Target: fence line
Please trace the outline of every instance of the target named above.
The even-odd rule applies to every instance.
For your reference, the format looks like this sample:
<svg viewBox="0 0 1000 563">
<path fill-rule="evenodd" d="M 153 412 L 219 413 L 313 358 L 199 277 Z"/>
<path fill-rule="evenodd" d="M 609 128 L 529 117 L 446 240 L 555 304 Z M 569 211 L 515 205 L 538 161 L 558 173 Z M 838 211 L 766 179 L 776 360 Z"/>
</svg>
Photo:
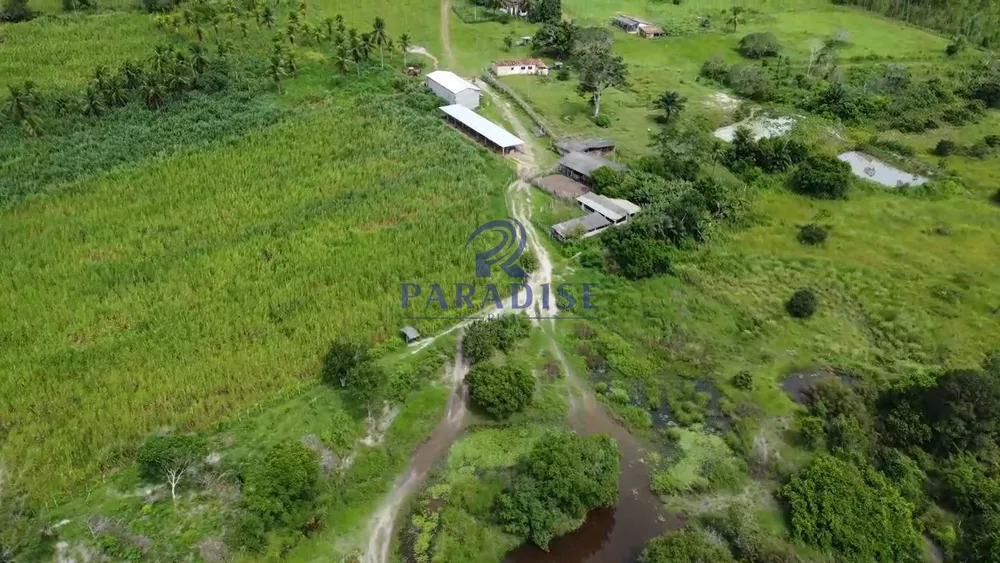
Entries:
<svg viewBox="0 0 1000 563">
<path fill-rule="evenodd" d="M 483 72 L 482 78 L 486 83 L 502 92 L 522 109 L 532 120 L 539 129 L 548 137 L 554 140 L 557 138 L 554 132 L 541 117 L 531 106 L 509 87 L 498 80 L 496 76 L 489 70 Z"/>
</svg>

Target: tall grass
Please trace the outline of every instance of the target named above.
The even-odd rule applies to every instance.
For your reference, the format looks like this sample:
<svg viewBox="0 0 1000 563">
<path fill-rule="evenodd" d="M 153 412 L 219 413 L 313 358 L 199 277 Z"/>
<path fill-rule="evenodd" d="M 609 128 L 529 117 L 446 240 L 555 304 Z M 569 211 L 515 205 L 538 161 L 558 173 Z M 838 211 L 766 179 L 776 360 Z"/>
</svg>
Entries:
<svg viewBox="0 0 1000 563">
<path fill-rule="evenodd" d="M 0 405 L 9 434 L 1 449 L 11 471 L 37 496 L 50 495 L 119 465 L 141 438 L 156 426 L 196 429 L 301 380 L 314 377 L 327 343 L 340 333 L 381 340 L 394 338 L 401 322 L 400 284 L 469 281 L 474 272 L 473 250 L 463 250 L 466 237 L 480 222 L 506 214 L 501 193 L 512 175 L 509 167 L 448 129 L 436 116 L 360 89 L 342 100 L 322 102 L 313 112 L 214 149 L 177 155 L 81 182 L 56 196 L 24 202 L 4 214 L 0 227 L 0 339 L 6 349 L 0 364 Z"/>
</svg>

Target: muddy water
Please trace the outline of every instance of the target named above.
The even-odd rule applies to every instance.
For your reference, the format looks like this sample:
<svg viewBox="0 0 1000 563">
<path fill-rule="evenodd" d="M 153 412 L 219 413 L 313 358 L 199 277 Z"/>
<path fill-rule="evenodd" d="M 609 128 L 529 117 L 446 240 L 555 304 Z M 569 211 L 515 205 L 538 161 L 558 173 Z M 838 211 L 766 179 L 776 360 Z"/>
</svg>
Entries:
<svg viewBox="0 0 1000 563">
<path fill-rule="evenodd" d="M 651 491 L 651 470 L 643 461 L 645 453 L 632 435 L 603 411 L 593 395 L 574 374 L 561 351 L 553 340 L 552 349 L 562 366 L 571 387 L 571 405 L 570 422 L 574 430 L 581 435 L 607 434 L 616 440 L 621 456 L 621 468 L 618 499 L 613 507 L 592 511 L 581 528 L 551 541 L 547 553 L 529 542 L 507 555 L 506 563 L 599 563 L 636 561 L 646 542 L 668 530 L 682 528 L 685 522 L 680 515 L 665 513 L 660 502 Z"/>
<path fill-rule="evenodd" d="M 389 561 L 395 521 L 405 500 L 420 487 L 432 466 L 445 456 L 448 450 L 465 428 L 466 420 L 468 392 L 463 380 L 469 368 L 462 355 L 460 339 L 459 341 L 454 362 L 448 374 L 452 389 L 444 418 L 427 441 L 420 445 L 411 457 L 408 467 L 394 486 L 391 494 L 373 518 L 369 542 L 363 558 L 363 563 L 385 563 Z"/>
</svg>

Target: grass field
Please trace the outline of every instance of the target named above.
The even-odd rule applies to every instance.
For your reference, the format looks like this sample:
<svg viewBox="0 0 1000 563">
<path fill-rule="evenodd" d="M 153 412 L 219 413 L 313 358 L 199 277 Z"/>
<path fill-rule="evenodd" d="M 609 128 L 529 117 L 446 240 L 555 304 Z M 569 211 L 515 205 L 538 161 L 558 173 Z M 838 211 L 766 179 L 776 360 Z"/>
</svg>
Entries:
<svg viewBox="0 0 1000 563">
<path fill-rule="evenodd" d="M 1 234 L 3 277 L 2 338 L 11 351 L 2 360 L 4 425 L 12 429 L 3 450 L 14 475 L 23 476 L 36 494 L 53 494 L 100 472 L 115 468 L 146 432 L 160 425 L 194 429 L 316 375 L 326 344 L 343 332 L 375 340 L 394 339 L 403 315 L 399 298 L 401 282 L 451 283 L 471 276 L 473 250 L 462 250 L 467 236 L 482 221 L 505 213 L 501 193 L 512 175 L 508 167 L 446 128 L 436 117 L 363 92 L 333 100 L 303 116 L 224 145 L 154 161 L 67 186 L 60 195 L 25 203 L 5 213 Z"/>
</svg>

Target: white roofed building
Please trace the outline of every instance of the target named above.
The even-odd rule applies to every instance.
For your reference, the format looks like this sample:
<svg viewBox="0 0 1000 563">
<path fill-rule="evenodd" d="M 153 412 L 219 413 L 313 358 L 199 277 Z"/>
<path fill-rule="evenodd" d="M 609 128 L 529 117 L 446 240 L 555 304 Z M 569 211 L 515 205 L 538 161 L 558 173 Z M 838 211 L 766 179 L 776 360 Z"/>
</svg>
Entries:
<svg viewBox="0 0 1000 563">
<path fill-rule="evenodd" d="M 427 74 L 427 86 L 436 94 L 450 104 L 456 104 L 471 109 L 475 109 L 480 105 L 481 93 L 480 88 L 450 71 L 437 70 Z"/>
<path fill-rule="evenodd" d="M 504 154 L 516 149 L 524 144 L 522 140 L 500 126 L 462 105 L 455 104 L 439 108 L 446 116 L 449 122 L 491 147 L 497 149 Z"/>
</svg>

